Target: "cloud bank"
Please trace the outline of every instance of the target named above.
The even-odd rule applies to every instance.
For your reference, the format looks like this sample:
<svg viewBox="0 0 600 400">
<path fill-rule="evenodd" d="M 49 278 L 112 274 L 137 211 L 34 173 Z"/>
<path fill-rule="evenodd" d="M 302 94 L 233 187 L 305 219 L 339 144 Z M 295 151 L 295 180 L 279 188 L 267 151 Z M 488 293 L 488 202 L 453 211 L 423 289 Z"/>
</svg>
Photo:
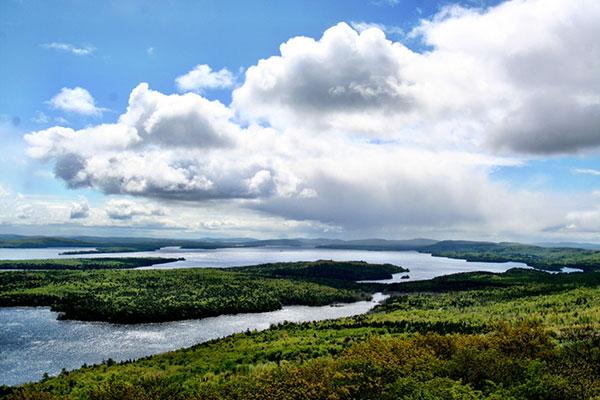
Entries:
<svg viewBox="0 0 600 400">
<path fill-rule="evenodd" d="M 73 188 L 90 187 L 112 195 L 126 195 L 170 203 L 179 202 L 200 207 L 228 206 L 266 218 L 276 217 L 288 221 L 306 221 L 324 229 L 398 232 L 410 226 L 468 231 L 533 232 L 565 222 L 571 202 L 553 198 L 553 206 L 539 207 L 539 201 L 549 201 L 543 194 L 513 189 L 491 177 L 497 167 L 522 165 L 529 157 L 597 151 L 600 141 L 600 44 L 600 3 L 590 0 L 515 0 L 485 9 L 446 7 L 431 19 L 421 21 L 409 35 L 420 40 L 426 50 L 418 52 L 390 39 L 375 25 L 362 25 L 359 32 L 344 22 L 327 29 L 321 38 L 295 37 L 280 45 L 280 53 L 258 61 L 247 69 L 228 106 L 200 95 L 203 89 L 232 87 L 234 81 L 228 70 L 214 71 L 204 63 L 175 81 L 182 94 L 163 94 L 142 83 L 132 90 L 127 109 L 114 123 L 100 124 L 78 130 L 57 126 L 25 135 L 30 156 L 52 165 L 56 176 Z M 106 211 L 109 218 L 126 220 L 137 215 L 151 217 L 159 213 L 116 202 Z M 570 214 L 570 218 L 580 220 L 582 214 Z"/>
</svg>

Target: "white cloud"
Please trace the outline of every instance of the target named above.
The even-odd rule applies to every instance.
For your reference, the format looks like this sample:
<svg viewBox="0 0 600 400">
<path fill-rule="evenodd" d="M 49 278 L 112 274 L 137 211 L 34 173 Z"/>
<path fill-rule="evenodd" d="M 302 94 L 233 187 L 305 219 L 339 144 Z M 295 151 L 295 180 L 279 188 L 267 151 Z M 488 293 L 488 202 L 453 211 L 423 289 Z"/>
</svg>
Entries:
<svg viewBox="0 0 600 400">
<path fill-rule="evenodd" d="M 384 32 L 389 35 L 404 35 L 405 33 L 402 28 L 397 26 L 387 25 L 379 23 L 368 22 L 362 21 L 351 21 L 350 24 L 357 32 L 361 33 L 366 30 L 375 28 Z"/>
<path fill-rule="evenodd" d="M 191 91 L 200 92 L 206 89 L 219 89 L 233 87 L 235 80 L 235 78 L 231 72 L 225 68 L 218 71 L 213 71 L 209 65 L 203 64 L 199 64 L 187 73 L 176 78 L 175 82 L 179 91 L 184 92 Z"/>
<path fill-rule="evenodd" d="M 35 116 L 32 119 L 32 121 L 38 124 L 46 124 L 50 122 L 51 121 L 50 117 L 49 117 L 45 114 L 43 112 L 37 111 Z"/>
<path fill-rule="evenodd" d="M 196 94 L 172 95 L 168 96 L 149 89 L 147 84 L 141 84 L 131 92 L 128 109 L 115 124 L 104 124 L 76 131 L 70 128 L 54 127 L 26 135 L 25 139 L 29 145 L 28 154 L 33 157 L 53 164 L 56 176 L 65 180 L 70 187 L 95 187 L 107 193 L 179 199 L 248 198 L 264 195 L 275 189 L 278 178 L 270 173 L 273 169 L 272 163 L 260 154 L 248 154 L 252 146 L 258 145 L 252 127 L 244 130 L 230 121 L 234 114 L 218 101 L 210 101 Z M 267 131 L 261 137 L 272 136 Z"/>
<path fill-rule="evenodd" d="M 327 30 L 319 40 L 303 37 L 292 38 L 280 46 L 280 55 L 270 57 L 247 69 L 245 80 L 233 93 L 233 106 L 247 121 L 266 121 L 279 128 L 295 127 L 326 134 L 340 132 L 424 144 L 432 147 L 450 145 L 471 146 L 482 151 L 498 151 L 529 154 L 570 153 L 600 147 L 600 77 L 595 66 L 600 65 L 600 42 L 594 39 L 600 36 L 600 3 L 592 0 L 531 0 L 507 2 L 484 10 L 456 6 L 445 8 L 430 20 L 425 20 L 410 34 L 431 49 L 418 54 L 397 42 L 387 40 L 380 27 L 359 25 L 359 33 L 343 22 Z"/>
<path fill-rule="evenodd" d="M 146 51 L 147 55 L 151 56 L 155 55 L 155 48 L 151 46 L 146 49 Z"/>
<path fill-rule="evenodd" d="M 215 199 L 241 200 L 240 205 L 291 220 L 319 221 L 332 226 L 370 227 L 394 224 L 443 224 L 482 221 L 492 213 L 492 207 L 507 207 L 498 203 L 502 190 L 487 180 L 486 171 L 495 166 L 515 162 L 462 152 L 409 149 L 395 144 L 381 145 L 338 137 L 312 139 L 303 131 L 287 130 L 283 133 L 255 126 L 243 129 L 230 121 L 234 114 L 218 101 L 209 101 L 196 94 L 166 95 L 148 89 L 147 85 L 142 84 L 132 91 L 127 112 L 114 124 L 105 124 L 76 131 L 70 128 L 54 127 L 26 135 L 30 156 L 53 164 L 55 175 L 72 187 L 93 187 L 111 194 L 128 194 L 148 198 L 196 201 Z M 477 194 L 470 190 L 475 181 L 478 188 Z"/>
<path fill-rule="evenodd" d="M 108 217 L 115 220 L 129 220 L 137 216 L 161 216 L 165 215 L 165 209 L 133 201 L 120 199 L 121 200 L 111 200 L 106 204 L 105 210 Z"/>
<path fill-rule="evenodd" d="M 403 77 L 403 66 L 416 56 L 400 43 L 391 43 L 379 29 L 368 29 L 359 34 L 347 24 L 341 23 L 327 30 L 319 41 L 305 37 L 293 38 L 281 45 L 281 55 L 262 60 L 258 64 L 247 69 L 246 78 L 242 86 L 233 92 L 233 106 L 242 116 L 251 121 L 265 120 L 277 127 L 282 128 L 298 126 L 313 130 L 340 130 L 352 132 L 372 131 L 379 135 L 388 127 L 392 127 L 387 116 L 398 117 L 399 121 L 408 119 L 418 106 L 415 96 L 410 92 L 413 83 Z"/>
<path fill-rule="evenodd" d="M 573 169 L 572 172 L 578 174 L 585 174 L 589 175 L 600 176 L 600 170 L 594 169 L 585 169 L 575 168 L 577 169 Z"/>
<path fill-rule="evenodd" d="M 58 42 L 47 43 L 41 46 L 45 48 L 70 53 L 79 56 L 83 56 L 92 55 L 96 49 L 92 46 L 76 46 L 68 43 Z"/>
<path fill-rule="evenodd" d="M 429 104 L 437 97 L 439 106 L 446 106 L 455 113 L 464 108 L 471 113 L 470 118 L 479 120 L 486 142 L 495 149 L 526 153 L 567 153 L 599 147 L 600 143 L 600 104 L 587 101 L 600 93 L 600 74 L 596 73 L 600 61 L 600 43 L 594 39 L 600 35 L 600 3 L 593 0 L 529 0 L 525 1 L 509 1 L 485 10 L 467 9 L 455 6 L 444 9 L 433 20 L 425 21 L 415 30 L 433 50 L 424 56 L 424 78 L 429 77 Z"/>
<path fill-rule="evenodd" d="M 399 5 L 400 0 L 371 0 L 370 3 L 370 4 L 378 6 L 390 6 L 392 7 L 397 5 L 398 3 Z"/>
<path fill-rule="evenodd" d="M 590 234 L 594 237 L 597 236 L 597 232 L 600 231 L 600 206 L 575 211 L 571 211 L 567 213 L 563 224 L 557 226 L 552 230 L 562 233 L 571 235 L 582 234 Z"/>
<path fill-rule="evenodd" d="M 79 201 L 72 203 L 70 213 L 70 219 L 83 219 L 89 217 L 90 213 L 90 209 L 88 201 L 85 197 L 80 197 Z"/>
<path fill-rule="evenodd" d="M 181 216 L 194 220 L 192 209 L 203 210 L 192 229 L 296 229 L 359 232 L 396 232 L 403 230 L 438 232 L 493 232 L 498 235 L 536 234 L 550 226 L 574 224 L 568 212 L 577 208 L 577 200 L 524 190 L 516 191 L 491 177 L 498 166 L 520 165 L 524 153 L 563 153 L 593 149 L 600 144 L 596 121 L 600 79 L 593 66 L 599 64 L 594 21 L 599 16 L 597 3 L 581 0 L 576 3 L 554 0 L 511 1 L 485 10 L 448 7 L 432 19 L 423 21 L 412 33 L 430 47 L 421 54 L 388 39 L 378 26 L 358 31 L 343 23 L 328 29 L 319 40 L 298 36 L 281 45 L 280 55 L 269 57 L 248 68 L 241 86 L 234 90 L 229 107 L 195 93 L 166 95 L 141 84 L 131 92 L 128 108 L 115 123 L 92 126 L 78 130 L 58 126 L 26 134 L 29 155 L 53 166 L 55 175 L 72 187 L 91 187 L 108 194 L 136 196 L 141 202 L 107 204 L 105 216 L 113 222 L 142 220 L 167 226 L 192 226 L 172 213 L 154 213 L 155 202 L 187 210 Z M 176 81 L 182 91 L 232 86 L 233 80 L 203 64 Z M 228 207 L 218 219 L 208 211 Z"/>
<path fill-rule="evenodd" d="M 80 114 L 90 116 L 100 116 L 105 109 L 96 106 L 95 101 L 91 94 L 85 89 L 80 87 L 70 88 L 63 87 L 58 94 L 48 101 L 48 103 L 52 108 L 67 112 Z"/>
<path fill-rule="evenodd" d="M 6 197 L 11 193 L 1 185 L 0 186 L 0 198 Z"/>
</svg>

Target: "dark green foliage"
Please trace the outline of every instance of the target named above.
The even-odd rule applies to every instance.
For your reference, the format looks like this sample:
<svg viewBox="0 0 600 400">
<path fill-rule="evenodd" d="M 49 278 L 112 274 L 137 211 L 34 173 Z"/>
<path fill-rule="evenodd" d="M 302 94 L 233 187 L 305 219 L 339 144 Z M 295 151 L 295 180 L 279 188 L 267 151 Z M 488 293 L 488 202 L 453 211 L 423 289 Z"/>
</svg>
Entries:
<svg viewBox="0 0 600 400">
<path fill-rule="evenodd" d="M 3 388 L 8 399 L 26 399 L 285 399 L 430 399 L 545 400 L 598 399 L 600 392 L 600 273 L 552 274 L 528 270 L 512 270 L 504 274 L 476 273 L 455 275 L 427 284 L 436 292 L 425 291 L 393 297 L 369 314 L 337 320 L 296 324 L 284 323 L 262 332 L 246 332 L 184 349 L 131 362 L 107 363 L 70 372 L 19 388 Z M 235 279 L 260 279 L 248 272 L 213 271 L 214 279 L 222 279 L 221 274 L 238 274 Z M 123 273 L 139 271 L 94 271 L 89 273 Z M 303 282 L 279 278 L 277 282 L 287 281 L 295 285 Z M 15 279 L 14 286 L 19 287 L 21 281 Z"/>
<path fill-rule="evenodd" d="M 275 263 L 236 268 L 237 270 L 262 276 L 277 277 L 311 278 L 322 279 L 333 279 L 347 281 L 372 280 L 387 279 L 391 278 L 394 273 L 405 272 L 409 271 L 404 268 L 390 264 L 371 264 L 361 261 L 343 262 L 339 262 L 331 260 L 321 260 L 313 262 L 287 263 Z"/>
<path fill-rule="evenodd" d="M 7 248 L 37 248 L 60 247 L 88 247 L 89 243 L 81 240 L 75 239 L 56 237 L 32 236 L 4 235 L 0 237 L 0 247 Z"/>
<path fill-rule="evenodd" d="M 522 262 L 532 267 L 547 270 L 559 270 L 564 267 L 577 268 L 587 271 L 595 270 L 600 268 L 600 251 L 562 247 L 544 247 L 505 242 L 501 243 L 485 242 L 453 241 L 442 241 L 435 244 L 419 249 L 419 251 L 429 253 L 435 256 L 463 259 L 470 261 L 495 262 Z"/>
<path fill-rule="evenodd" d="M 0 260 L 0 269 L 19 270 L 83 270 L 106 269 L 122 269 L 135 268 L 184 260 L 179 258 L 143 257 L 134 257 L 112 258 L 106 257 L 104 258 L 73 258 L 20 260 Z"/>
<path fill-rule="evenodd" d="M 0 274 L 0 306 L 46 305 L 61 313 L 61 318 L 69 319 L 92 320 L 126 323 L 154 322 L 198 318 L 234 313 L 270 311 L 278 309 L 285 305 L 322 305 L 338 302 L 352 302 L 370 297 L 367 293 L 357 290 L 346 290 L 304 281 L 269 278 L 238 272 L 234 269 L 225 270 L 203 269 L 176 269 L 172 270 L 137 270 L 5 272 Z"/>
<path fill-rule="evenodd" d="M 59 254 L 64 255 L 77 255 L 94 254 L 117 253 L 126 253 L 146 251 L 154 251 L 159 249 L 160 247 L 152 245 L 139 245 L 135 247 L 123 246 L 100 247 L 99 248 L 90 250 L 77 250 L 65 251 Z"/>
<path fill-rule="evenodd" d="M 566 287 L 581 286 L 596 286 L 600 284 L 600 272 L 559 274 L 553 274 L 541 271 L 518 268 L 513 268 L 503 273 L 481 272 L 468 272 L 442 276 L 423 281 L 404 282 L 381 285 L 376 283 L 375 288 L 387 289 L 387 291 L 408 293 L 413 292 L 434 292 L 457 291 L 491 288 L 527 287 L 529 291 L 535 290 L 539 291 L 562 290 Z"/>
</svg>

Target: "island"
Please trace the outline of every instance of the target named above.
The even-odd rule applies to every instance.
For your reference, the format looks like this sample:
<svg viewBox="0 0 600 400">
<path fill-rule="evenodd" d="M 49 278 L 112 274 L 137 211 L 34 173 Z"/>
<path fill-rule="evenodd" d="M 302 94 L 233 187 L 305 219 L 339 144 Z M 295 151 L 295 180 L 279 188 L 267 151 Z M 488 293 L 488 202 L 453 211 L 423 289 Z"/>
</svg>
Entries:
<svg viewBox="0 0 600 400">
<path fill-rule="evenodd" d="M 600 272 L 553 274 L 535 270 L 513 269 L 501 274 L 482 272 L 456 274 L 427 281 L 394 283 L 387 290 L 395 295 L 368 314 L 334 320 L 296 324 L 282 323 L 264 331 L 249 331 L 180 350 L 132 361 L 116 362 L 112 360 L 45 378 L 39 382 L 0 389 L 6 399 L 377 399 L 593 399 L 600 394 L 599 344 L 600 318 Z M 164 281 L 151 271 L 84 271 L 14 272 L 10 282 L 2 282 L 3 294 L 37 296 L 30 281 L 35 281 L 39 295 L 64 296 L 66 286 L 88 274 L 89 278 L 81 283 L 81 290 L 96 283 L 104 273 L 118 293 L 112 299 L 134 301 L 121 284 L 126 279 L 144 286 L 154 294 L 169 290 L 161 287 L 168 282 L 179 285 L 192 281 L 206 296 L 217 287 L 224 303 L 231 299 L 242 304 L 264 305 L 261 299 L 271 293 L 272 301 L 320 303 L 361 297 L 353 281 L 334 278 L 338 286 L 346 281 L 351 289 L 341 290 L 314 282 L 330 278 L 331 270 L 322 266 L 313 270 L 328 271 L 310 277 L 311 266 L 300 263 L 296 274 L 288 264 L 241 268 L 235 271 L 211 270 L 170 270 Z M 141 301 L 126 307 L 136 313 L 142 305 L 159 314 L 161 309 L 142 292 Z M 51 273 L 57 274 L 56 285 L 64 294 L 52 293 L 45 282 Z M 371 282 L 362 286 L 364 295 L 375 288 Z M 118 313 L 107 301 L 107 315 Z"/>
<path fill-rule="evenodd" d="M 313 306 L 369 299 L 378 288 L 367 285 L 359 285 L 356 281 L 366 279 L 390 279 L 393 273 L 406 272 L 405 268 L 388 264 L 369 264 L 362 262 L 339 262 L 328 260 L 313 262 L 282 263 L 232 268 L 195 268 L 160 270 L 119 270 L 112 268 L 101 270 L 57 270 L 4 272 L 0 274 L 0 306 L 48 306 L 59 313 L 60 318 L 125 323 L 160 322 L 248 312 L 259 312 L 276 310 L 285 305 L 308 305 Z M 78 260 L 68 260 L 72 267 Z M 83 267 L 73 269 L 87 269 Z"/>
</svg>

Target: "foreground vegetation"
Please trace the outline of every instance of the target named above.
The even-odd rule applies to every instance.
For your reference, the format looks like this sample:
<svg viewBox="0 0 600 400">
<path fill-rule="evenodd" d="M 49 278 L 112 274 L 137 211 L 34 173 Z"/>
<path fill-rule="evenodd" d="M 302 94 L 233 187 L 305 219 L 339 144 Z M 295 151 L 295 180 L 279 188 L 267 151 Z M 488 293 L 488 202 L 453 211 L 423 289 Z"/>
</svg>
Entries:
<svg viewBox="0 0 600 400">
<path fill-rule="evenodd" d="M 413 293 L 393 297 L 383 305 L 366 315 L 316 323 L 282 324 L 261 332 L 249 332 L 132 362 L 116 363 L 109 361 L 101 365 L 87 367 L 18 388 L 4 388 L 8 399 L 349 399 L 598 399 L 600 391 L 600 273 L 550 274 L 528 270 L 512 270 L 504 274 L 480 273 L 463 274 L 421 283 L 415 282 L 398 285 L 395 289 Z M 222 271 L 207 271 L 218 275 Z"/>
<path fill-rule="evenodd" d="M 306 263 L 268 264 L 254 267 L 221 269 L 125 270 L 79 271 L 25 271 L 5 272 L 0 274 L 0 306 L 50 306 L 65 319 L 92 320 L 125 323 L 156 322 L 204 317 L 245 312 L 257 312 L 277 310 L 286 305 L 323 305 L 339 302 L 351 302 L 370 298 L 370 293 L 354 284 L 353 279 L 376 276 L 384 279 L 405 269 L 390 265 L 370 265 L 365 263 L 320 261 Z M 280 279 L 288 275 L 295 279 Z"/>
<path fill-rule="evenodd" d="M 0 260 L 0 270 L 85 270 L 108 269 L 128 269 L 173 262 L 183 260 L 182 258 L 141 257 L 134 257 L 112 258 L 78 258 L 42 259 L 20 260 Z"/>
</svg>

